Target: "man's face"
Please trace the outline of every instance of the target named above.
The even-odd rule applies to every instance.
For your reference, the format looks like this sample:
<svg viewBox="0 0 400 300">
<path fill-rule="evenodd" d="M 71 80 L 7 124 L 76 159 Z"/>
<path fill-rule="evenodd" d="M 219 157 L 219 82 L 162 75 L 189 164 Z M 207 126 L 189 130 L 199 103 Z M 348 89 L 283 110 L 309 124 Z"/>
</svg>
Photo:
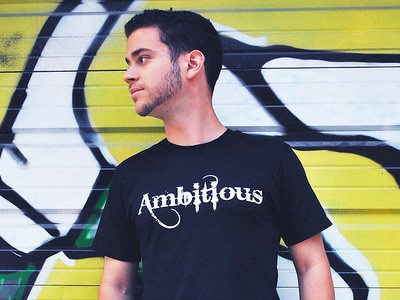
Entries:
<svg viewBox="0 0 400 300">
<path fill-rule="evenodd" d="M 182 81 L 179 63 L 171 61 L 168 46 L 160 41 L 158 29 L 154 27 L 144 28 L 136 30 L 128 37 L 127 44 L 126 60 L 128 67 L 123 79 L 129 84 L 129 89 L 132 99 L 135 103 L 135 108 L 137 113 L 142 116 L 152 115 L 153 116 L 160 116 L 157 110 L 162 110 L 162 106 L 165 106 L 167 101 L 175 96 L 182 89 Z"/>
</svg>

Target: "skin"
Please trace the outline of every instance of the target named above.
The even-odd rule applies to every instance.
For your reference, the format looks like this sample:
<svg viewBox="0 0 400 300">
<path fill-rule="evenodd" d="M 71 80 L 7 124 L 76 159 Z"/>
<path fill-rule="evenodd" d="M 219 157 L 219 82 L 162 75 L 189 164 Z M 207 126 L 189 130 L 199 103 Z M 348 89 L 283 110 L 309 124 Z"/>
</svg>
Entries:
<svg viewBox="0 0 400 300">
<path fill-rule="evenodd" d="M 126 61 L 128 65 L 124 78 L 128 85 L 132 100 L 135 102 L 135 108 L 137 113 L 142 116 L 152 115 L 153 110 L 162 105 L 169 99 L 177 95 L 182 88 L 182 80 L 179 62 L 170 59 L 168 47 L 157 40 L 158 32 L 153 30 L 143 29 L 145 30 L 138 30 L 129 37 L 127 43 L 127 52 Z M 149 41 L 142 46 L 138 45 L 138 41 L 146 40 Z M 159 77 L 158 81 L 153 79 Z"/>
<path fill-rule="evenodd" d="M 136 111 L 139 115 L 156 117 L 163 120 L 167 138 L 170 142 L 178 145 L 187 146 L 209 142 L 221 136 L 226 130 L 217 117 L 212 106 L 212 93 L 207 83 L 204 66 L 205 56 L 198 50 L 182 53 L 174 63 L 171 59 L 168 47 L 160 41 L 157 27 L 137 29 L 128 38 L 127 42 L 126 59 L 128 67 L 123 80 L 128 84 L 131 97 L 135 104 Z M 334 298 L 330 268 L 320 234 L 290 247 L 298 276 L 301 300 L 321 299 L 329 300 Z M 104 271 L 99 291 L 99 299 L 134 299 L 134 275 L 137 271 L 137 263 L 119 261 L 105 256 Z"/>
<path fill-rule="evenodd" d="M 107 257 L 104 257 L 104 269 L 102 279 L 100 283 L 99 290 L 99 300 L 108 300 L 113 299 L 117 300 L 134 299 L 135 289 L 135 280 L 137 275 L 138 265 L 137 263 L 127 262 L 121 261 Z"/>
<path fill-rule="evenodd" d="M 324 248 L 321 234 L 318 234 L 289 248 L 290 252 L 295 266 L 299 284 L 300 298 L 302 300 L 316 300 L 320 299 L 329 300 L 334 300 L 334 289 L 331 275 L 329 262 Z"/>
<path fill-rule="evenodd" d="M 172 62 L 168 47 L 160 41 L 158 29 L 152 28 L 144 28 L 134 31 L 128 38 L 127 43 L 126 60 L 129 65 L 123 80 L 128 83 L 131 97 L 135 103 L 135 109 L 138 114 L 152 116 L 160 119 L 164 122 L 167 138 L 170 142 L 180 145 L 194 145 L 214 140 L 227 130 L 217 118 L 211 103 L 211 92 L 206 80 L 204 65 L 204 55 L 198 50 L 182 53 L 178 58 L 176 62 Z M 160 94 L 168 90 L 168 98 Z M 179 67 L 179 72 L 173 69 Z M 171 83 L 165 82 L 167 78 Z"/>
</svg>

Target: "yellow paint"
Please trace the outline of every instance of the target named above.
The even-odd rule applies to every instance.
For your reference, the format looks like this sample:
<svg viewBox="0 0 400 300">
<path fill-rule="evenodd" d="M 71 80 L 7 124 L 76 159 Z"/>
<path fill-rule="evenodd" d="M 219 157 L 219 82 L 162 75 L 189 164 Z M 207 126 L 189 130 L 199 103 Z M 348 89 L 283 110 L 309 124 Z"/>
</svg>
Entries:
<svg viewBox="0 0 400 300">
<path fill-rule="evenodd" d="M 400 202 L 400 191 L 398 186 L 391 175 L 377 163 L 367 158 L 358 155 L 346 153 L 339 153 L 328 151 L 295 151 L 305 167 L 307 175 L 323 206 L 327 208 L 335 224 L 345 238 L 367 258 L 378 276 L 380 287 L 395 287 L 394 282 L 400 275 L 396 275 L 400 269 L 400 220 L 399 216 Z M 315 174 L 312 170 L 317 168 L 325 171 Z M 330 189 L 318 188 L 329 184 Z M 370 191 L 369 185 L 376 187 Z M 387 296 L 381 299 L 394 299 Z M 384 295 L 392 295 L 386 291 Z"/>
<path fill-rule="evenodd" d="M 171 1 L 147 1 L 147 6 L 143 9 L 157 8 L 164 9 L 168 9 L 171 7 L 175 10 L 181 9 L 198 10 L 204 11 L 211 10 L 237 10 L 241 11 L 243 10 L 250 11 L 278 9 L 284 10 L 287 9 L 293 10 L 310 9 L 332 9 L 354 7 L 360 8 L 381 7 L 397 7 L 399 3 L 395 0 L 385 0 L 377 2 L 376 0 L 352 1 L 344 0 L 321 0 L 317 1 L 313 0 L 296 1 L 276 0 L 270 0 L 267 2 L 264 0 L 254 0 L 247 2 L 240 0 L 216 0 L 218 1 L 208 0 L 199 1 L 195 0 L 175 0 Z"/>
<path fill-rule="evenodd" d="M 0 73 L 3 73 L 0 82 L 0 123 L 4 116 L 10 100 L 20 77 L 20 72 L 25 68 L 26 59 L 30 52 L 35 42 L 37 36 L 43 25 L 47 19 L 46 15 L 18 17 L 14 15 L 7 16 L 7 14 L 19 14 L 23 13 L 30 14 L 41 14 L 54 11 L 58 4 L 56 3 L 36 3 L 32 1 L 34 3 L 29 4 L 24 1 L 0 1 L 0 13 L 5 15 L 0 18 L 0 56 L 9 58 L 5 61 L 0 62 Z"/>
<path fill-rule="evenodd" d="M 197 11 L 214 21 L 240 31 L 254 37 L 266 36 L 269 41 L 268 45 L 282 44 L 304 49 L 345 51 L 358 52 L 395 53 L 400 47 L 400 21 L 400 9 L 389 8 L 398 6 L 398 2 L 394 1 L 379 2 L 373 1 L 367 1 L 350 3 L 346 1 L 267 1 L 239 1 L 207 1 L 149 1 L 146 8 L 157 8 L 168 9 L 172 7 L 177 10 L 182 9 L 188 9 Z"/>
<path fill-rule="evenodd" d="M 44 2 L 46 1 L 26 0 L 0 0 L 0 13 L 5 15 L 12 14 L 27 14 L 28 16 L 32 14 L 49 14 L 54 11 L 58 4 L 56 1 L 52 1 Z"/>
<path fill-rule="evenodd" d="M 84 259 L 75 260 L 75 264 L 72 267 L 65 264 L 58 258 L 49 275 L 45 284 L 37 298 L 38 300 L 51 299 L 72 299 L 83 299 L 87 300 L 92 299 L 97 299 L 98 284 L 100 281 L 102 273 L 103 259 L 99 258 L 90 258 Z"/>
<path fill-rule="evenodd" d="M 34 17 L 29 18 L 25 17 L 16 17 L 10 18 L 4 17 L 0 17 L 0 54 L 2 58 L 0 64 L 0 72 L 1 76 L 0 85 L 0 122 L 3 119 L 10 100 L 20 77 L 20 72 L 25 68 L 26 59 L 30 52 L 37 36 L 47 17 L 43 16 L 44 17 Z M 55 5 L 48 5 L 49 8 L 53 8 Z M 0 4 L 1 9 L 3 5 Z"/>
<path fill-rule="evenodd" d="M 126 39 L 123 33 L 123 27 L 115 28 L 115 30 L 104 43 L 90 66 L 90 70 L 117 70 L 108 72 L 89 72 L 87 76 L 85 94 L 87 98 L 87 104 L 93 126 L 97 128 L 117 128 L 117 131 L 105 132 L 101 134 L 108 146 L 108 149 L 115 159 L 120 162 L 130 156 L 149 147 L 164 138 L 163 124 L 160 120 L 150 117 L 141 117 L 135 113 L 134 105 L 129 93 L 127 84 L 123 80 L 124 72 L 126 68 L 125 55 L 125 43 Z M 124 16 L 127 22 L 131 16 Z"/>
</svg>

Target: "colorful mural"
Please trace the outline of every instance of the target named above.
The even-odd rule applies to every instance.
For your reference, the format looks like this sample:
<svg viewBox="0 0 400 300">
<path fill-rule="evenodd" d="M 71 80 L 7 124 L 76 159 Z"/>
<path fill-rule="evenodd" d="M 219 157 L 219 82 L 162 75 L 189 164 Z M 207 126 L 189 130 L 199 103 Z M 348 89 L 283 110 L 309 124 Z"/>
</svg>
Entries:
<svg viewBox="0 0 400 300">
<path fill-rule="evenodd" d="M 400 24 L 400 9 L 395 1 L 365 1 L 364 5 L 340 1 L 323 2 L 305 1 L 295 4 L 284 1 L 209 1 L 66 1 L 42 3 L 21 0 L 14 3 L 0 0 L 0 299 L 96 299 L 103 261 L 90 248 L 107 194 L 107 189 L 115 166 L 125 158 L 150 146 L 164 137 L 162 125 L 157 119 L 137 117 L 122 77 L 125 69 L 123 24 L 135 13 L 147 8 L 188 9 L 197 11 L 210 18 L 220 33 L 224 48 L 224 67 L 215 91 L 214 104 L 218 115 L 226 126 L 255 134 L 267 134 L 289 142 L 304 165 L 309 179 L 334 225 L 323 234 L 332 269 L 337 299 L 400 299 L 400 126 Z M 282 299 L 298 299 L 296 275 L 286 248 L 283 244 L 279 259 L 279 293 Z"/>
</svg>

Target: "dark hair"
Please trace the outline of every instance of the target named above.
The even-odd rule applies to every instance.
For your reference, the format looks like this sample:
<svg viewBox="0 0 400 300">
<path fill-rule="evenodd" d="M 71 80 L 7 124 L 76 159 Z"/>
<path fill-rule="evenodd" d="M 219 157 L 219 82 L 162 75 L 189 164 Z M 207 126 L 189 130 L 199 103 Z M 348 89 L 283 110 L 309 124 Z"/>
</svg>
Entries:
<svg viewBox="0 0 400 300">
<path fill-rule="evenodd" d="M 125 26 L 125 34 L 128 38 L 132 32 L 141 28 L 156 27 L 160 33 L 160 40 L 168 46 L 171 58 L 174 62 L 183 52 L 189 52 L 193 50 L 198 50 L 202 52 L 205 57 L 205 69 L 207 81 L 211 91 L 213 91 L 221 70 L 222 64 L 223 54 L 221 42 L 218 33 L 209 20 L 196 13 L 190 11 L 156 10 L 146 10 L 141 13 L 133 17 Z"/>
</svg>

